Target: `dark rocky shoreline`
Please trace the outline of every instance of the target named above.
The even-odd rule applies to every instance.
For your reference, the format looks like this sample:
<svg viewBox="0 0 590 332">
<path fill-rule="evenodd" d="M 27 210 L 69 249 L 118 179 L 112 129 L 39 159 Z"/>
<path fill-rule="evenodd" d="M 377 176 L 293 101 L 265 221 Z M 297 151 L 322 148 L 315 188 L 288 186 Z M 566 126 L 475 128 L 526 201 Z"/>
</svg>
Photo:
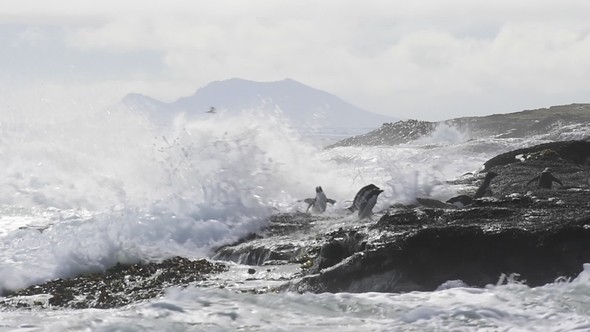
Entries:
<svg viewBox="0 0 590 332">
<path fill-rule="evenodd" d="M 335 231 L 315 235 L 300 243 L 294 243 L 287 238 L 290 232 L 307 232 L 315 224 L 323 222 L 322 218 L 299 215 L 284 216 L 270 225 L 275 238 L 282 236 L 284 241 L 273 241 L 273 237 L 264 237 L 218 249 L 214 258 L 246 264 L 261 265 L 270 262 L 301 262 L 304 279 L 283 285 L 282 290 L 305 292 L 383 292 L 432 291 L 448 280 L 460 280 L 469 286 L 480 287 L 497 283 L 502 275 L 517 275 L 530 286 L 537 286 L 552 282 L 559 278 L 573 278 L 581 272 L 584 263 L 590 262 L 590 189 L 586 183 L 590 170 L 590 141 L 568 141 L 541 145 L 501 155 L 502 162 L 487 163 L 487 170 L 500 174 L 493 182 L 496 193 L 493 197 L 475 199 L 473 204 L 463 209 L 458 209 L 446 203 L 426 198 L 420 199 L 413 206 L 392 206 L 377 221 L 367 225 L 352 224 Z M 536 176 L 546 167 L 552 167 L 554 174 L 564 182 L 564 186 L 548 190 L 525 185 L 528 180 Z M 482 180 L 484 174 L 475 174 L 452 182 L 476 187 Z M 287 222 L 291 228 L 283 226 Z"/>
<path fill-rule="evenodd" d="M 314 216 L 303 213 L 273 215 L 269 228 L 233 244 L 217 248 L 210 258 L 216 262 L 205 260 L 193 261 L 178 257 L 163 262 L 116 266 L 101 274 L 92 274 L 69 279 L 60 279 L 7 294 L 0 307 L 33 307 L 112 308 L 160 296 L 166 287 L 193 285 L 229 268 L 218 261 L 229 261 L 266 268 L 287 264 L 296 264 L 301 268 L 273 291 L 320 292 L 398 292 L 435 290 L 448 280 L 460 280 L 468 286 L 479 287 L 497 283 L 502 275 L 519 275 L 518 279 L 533 287 L 553 282 L 559 278 L 573 278 L 581 272 L 584 264 L 590 262 L 590 189 L 585 181 L 590 173 L 590 141 L 570 141 L 551 143 L 510 152 L 491 159 L 486 164 L 486 170 L 500 174 L 493 182 L 495 190 L 494 196 L 474 200 L 473 204 L 462 209 L 428 198 L 417 199 L 415 205 L 391 207 L 367 223 L 345 222 L 341 228 L 318 232 L 316 226 L 329 223 L 338 218 L 333 216 Z M 546 167 L 551 167 L 554 175 L 561 179 L 565 185 L 548 190 L 525 185 L 528 180 L 539 174 Z M 465 185 L 475 188 L 482 180 L 484 174 L 473 174 L 448 183 Z M 31 295 L 50 294 L 47 300 L 30 299 Z M 244 278 L 259 278 L 255 272 Z"/>
</svg>

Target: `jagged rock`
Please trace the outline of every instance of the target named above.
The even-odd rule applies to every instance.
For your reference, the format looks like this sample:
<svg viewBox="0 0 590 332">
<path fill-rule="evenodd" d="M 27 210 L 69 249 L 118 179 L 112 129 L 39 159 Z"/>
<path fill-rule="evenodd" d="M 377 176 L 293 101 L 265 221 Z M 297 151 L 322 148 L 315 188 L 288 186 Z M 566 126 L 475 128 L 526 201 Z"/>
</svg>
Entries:
<svg viewBox="0 0 590 332">
<path fill-rule="evenodd" d="M 366 243 L 364 240 L 366 235 L 353 230 L 348 232 L 338 231 L 338 237 L 333 237 L 331 241 L 323 245 L 320 250 L 317 268 L 321 269 L 333 266 L 356 252 L 362 251 L 365 249 Z"/>
<path fill-rule="evenodd" d="M 234 244 L 223 246 L 214 250 L 213 259 L 218 260 L 232 261 L 238 263 L 248 265 L 264 265 L 268 262 L 274 265 L 280 265 L 289 262 L 301 262 L 300 257 L 311 249 L 302 244 L 296 243 L 288 236 L 295 232 L 308 232 L 317 222 L 327 219 L 324 217 L 316 216 L 306 213 L 295 213 L 293 214 L 281 214 L 275 215 L 270 218 L 270 226 L 261 233 L 265 236 L 258 235 L 257 237 L 251 236 L 252 240 L 248 241 L 241 240 Z"/>
</svg>

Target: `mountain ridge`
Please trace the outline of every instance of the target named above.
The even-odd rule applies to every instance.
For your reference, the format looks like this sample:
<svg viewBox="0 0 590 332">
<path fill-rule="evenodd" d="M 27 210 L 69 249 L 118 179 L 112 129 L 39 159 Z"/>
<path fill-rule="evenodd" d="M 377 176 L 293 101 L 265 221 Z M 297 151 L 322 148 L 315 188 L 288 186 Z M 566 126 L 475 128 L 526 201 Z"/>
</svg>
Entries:
<svg viewBox="0 0 590 332">
<path fill-rule="evenodd" d="M 335 95 L 325 91 L 311 87 L 289 78 L 272 82 L 259 82 L 236 78 L 214 81 L 200 88 L 190 96 L 181 97 L 170 103 L 162 102 L 145 95 L 134 93 L 129 94 L 122 99 L 123 104 L 134 109 L 147 110 L 149 114 L 164 121 L 167 115 L 177 114 L 182 112 L 190 116 L 202 116 L 212 107 L 221 110 L 228 110 L 232 112 L 251 109 L 256 109 L 266 111 L 275 111 L 279 110 L 292 121 L 295 127 L 354 128 L 376 128 L 384 123 L 398 120 L 395 118 L 370 112 L 347 102 Z"/>
</svg>

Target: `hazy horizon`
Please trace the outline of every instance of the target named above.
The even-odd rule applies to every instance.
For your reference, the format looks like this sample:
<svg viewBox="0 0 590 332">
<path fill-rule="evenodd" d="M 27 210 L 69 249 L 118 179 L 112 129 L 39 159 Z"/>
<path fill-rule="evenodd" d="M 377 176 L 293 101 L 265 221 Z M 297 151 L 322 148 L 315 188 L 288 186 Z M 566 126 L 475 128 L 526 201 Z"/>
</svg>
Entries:
<svg viewBox="0 0 590 332">
<path fill-rule="evenodd" d="M 140 93 L 168 103 L 189 95 L 211 82 L 237 78 L 260 82 L 278 81 L 289 78 L 339 97 L 345 101 L 370 112 L 395 117 L 435 121 L 464 116 L 477 116 L 588 102 L 590 89 L 586 82 L 590 69 L 590 3 L 582 1 L 548 2 L 522 1 L 479 2 L 454 0 L 443 4 L 430 0 L 408 3 L 373 1 L 369 3 L 324 1 L 320 3 L 305 1 L 284 3 L 217 1 L 188 2 L 176 1 L 158 4 L 148 4 L 134 0 L 93 3 L 28 1 L 22 2 L 8 0 L 0 17 L 0 38 L 5 50 L 0 56 L 0 86 L 3 90 L 1 104 L 7 109 L 19 107 L 19 100 L 41 104 L 57 111 L 72 102 L 95 108 L 114 103 L 129 93 Z"/>
</svg>

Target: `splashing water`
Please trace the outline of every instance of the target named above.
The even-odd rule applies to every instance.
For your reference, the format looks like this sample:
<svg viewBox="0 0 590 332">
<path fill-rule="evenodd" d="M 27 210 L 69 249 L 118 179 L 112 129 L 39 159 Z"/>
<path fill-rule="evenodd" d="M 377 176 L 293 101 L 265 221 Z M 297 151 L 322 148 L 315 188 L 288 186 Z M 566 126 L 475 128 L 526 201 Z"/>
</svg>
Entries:
<svg viewBox="0 0 590 332">
<path fill-rule="evenodd" d="M 125 109 L 112 109 L 108 112 L 93 113 L 66 121 L 55 121 L 50 124 L 27 123 L 3 127 L 0 151 L 7 162 L 0 185 L 0 202 L 5 236 L 1 241 L 0 288 L 16 288 L 57 277 L 66 277 L 89 271 L 102 270 L 118 262 L 130 262 L 145 258 L 160 259 L 173 255 L 202 258 L 211 247 L 235 240 L 266 225 L 268 217 L 272 212 L 292 205 L 296 199 L 291 193 L 304 193 L 316 183 L 315 179 L 329 169 L 326 165 L 313 164 L 317 147 L 301 142 L 300 137 L 280 118 L 251 111 L 236 115 L 220 113 L 198 121 L 189 121 L 180 116 L 170 127 L 154 127 L 145 117 Z M 16 228 L 33 221 L 42 232 Z"/>
<path fill-rule="evenodd" d="M 176 255 L 192 258 L 208 256 L 210 249 L 266 227 L 271 213 L 301 211 L 307 207 L 296 200 L 314 196 L 314 187 L 321 185 L 329 198 L 337 199 L 337 205 L 328 207 L 328 215 L 346 207 L 360 188 L 372 182 L 384 189 L 374 210 L 378 212 L 395 203 L 411 203 L 418 195 L 444 200 L 458 191 L 444 182 L 476 170 L 488 159 L 500 153 L 544 142 L 555 137 L 582 137 L 589 130 L 573 126 L 566 136 L 557 131 L 547 136 L 524 139 L 468 139 L 470 135 L 442 126 L 429 137 L 402 146 L 346 147 L 323 150 L 321 136 L 315 145 L 290 127 L 288 121 L 277 114 L 262 113 L 255 110 L 234 114 L 219 112 L 192 121 L 180 115 L 167 126 L 156 125 L 141 113 L 114 106 L 103 112 L 78 101 L 61 107 L 27 109 L 27 117 L 13 109 L 0 127 L 0 289 L 14 289 L 56 278 L 103 270 L 119 262 L 126 263 L 146 259 L 157 260 Z M 576 280 L 534 288 L 512 283 L 474 290 L 457 281 L 448 281 L 437 292 L 400 294 L 237 294 L 227 290 L 170 290 L 164 298 L 111 311 L 49 311 L 23 318 L 23 312 L 1 313 L 3 324 L 15 328 L 24 319 L 32 330 L 48 324 L 48 330 L 87 329 L 135 329 L 131 326 L 162 330 L 218 329 L 301 330 L 386 330 L 439 330 L 486 331 L 517 329 L 558 331 L 588 328 L 588 267 Z"/>
<path fill-rule="evenodd" d="M 431 134 L 420 138 L 411 144 L 453 144 L 465 142 L 470 139 L 470 134 L 466 132 L 459 130 L 456 128 L 445 123 L 439 123 Z"/>
</svg>

